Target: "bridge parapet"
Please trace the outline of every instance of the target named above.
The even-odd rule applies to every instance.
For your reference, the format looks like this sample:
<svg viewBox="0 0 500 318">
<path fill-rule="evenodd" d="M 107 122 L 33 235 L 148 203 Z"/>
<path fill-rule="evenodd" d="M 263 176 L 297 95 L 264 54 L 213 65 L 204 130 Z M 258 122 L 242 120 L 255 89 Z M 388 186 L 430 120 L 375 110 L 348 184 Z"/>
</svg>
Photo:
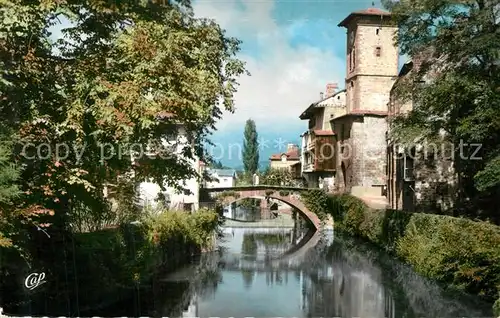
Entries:
<svg viewBox="0 0 500 318">
<path fill-rule="evenodd" d="M 283 191 L 287 190 L 290 191 L 299 192 L 306 191 L 314 189 L 318 189 L 319 188 L 296 187 L 285 186 L 267 185 L 256 185 L 254 186 L 246 186 L 228 187 L 206 188 L 202 188 L 199 190 L 208 192 L 213 193 L 228 191 L 240 191 L 263 190 L 274 190 L 278 191 L 283 190 Z"/>
</svg>

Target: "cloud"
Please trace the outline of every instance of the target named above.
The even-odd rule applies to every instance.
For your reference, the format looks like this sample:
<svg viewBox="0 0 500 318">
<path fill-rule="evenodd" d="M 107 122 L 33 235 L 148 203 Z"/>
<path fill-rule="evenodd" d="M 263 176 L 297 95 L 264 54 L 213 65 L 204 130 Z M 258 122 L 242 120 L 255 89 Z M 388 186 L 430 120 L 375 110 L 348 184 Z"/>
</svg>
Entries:
<svg viewBox="0 0 500 318">
<path fill-rule="evenodd" d="M 273 17 L 274 1 L 249 1 L 242 4 L 230 1 L 199 1 L 193 5 L 196 16 L 214 19 L 227 31 L 228 35 L 235 36 L 243 40 L 243 50 L 238 57 L 247 63 L 246 67 L 252 75 L 239 78 L 240 85 L 235 97 L 236 110 L 234 114 L 226 113 L 217 126 L 221 131 L 241 126 L 249 118 L 254 119 L 259 127 L 275 128 L 301 125 L 298 117 L 307 106 L 319 98 L 319 93 L 325 90 L 327 82 L 336 82 L 342 87 L 344 83 L 345 64 L 344 59 L 334 55 L 334 42 L 345 41 L 345 38 L 334 38 L 332 33 L 325 32 L 316 38 L 322 42 L 315 45 L 309 41 L 293 41 L 298 35 L 307 33 L 309 21 L 299 20 L 279 25 Z"/>
</svg>

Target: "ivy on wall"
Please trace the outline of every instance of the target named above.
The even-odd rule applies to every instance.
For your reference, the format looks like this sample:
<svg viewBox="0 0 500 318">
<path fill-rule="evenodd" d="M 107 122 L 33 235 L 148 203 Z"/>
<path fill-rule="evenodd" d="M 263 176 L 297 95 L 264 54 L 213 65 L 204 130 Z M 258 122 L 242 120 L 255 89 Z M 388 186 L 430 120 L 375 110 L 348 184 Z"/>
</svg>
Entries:
<svg viewBox="0 0 500 318">
<path fill-rule="evenodd" d="M 240 198 L 240 194 L 238 192 L 234 191 L 223 191 L 216 196 L 216 200 L 220 203 L 224 201 L 227 198 L 232 198 L 236 199 Z"/>
<path fill-rule="evenodd" d="M 324 190 L 320 189 L 314 189 L 301 193 L 301 197 L 302 201 L 307 208 L 312 212 L 316 214 L 321 221 L 326 220 L 328 211 L 331 211 L 332 205 L 332 201 L 329 196 Z"/>
</svg>

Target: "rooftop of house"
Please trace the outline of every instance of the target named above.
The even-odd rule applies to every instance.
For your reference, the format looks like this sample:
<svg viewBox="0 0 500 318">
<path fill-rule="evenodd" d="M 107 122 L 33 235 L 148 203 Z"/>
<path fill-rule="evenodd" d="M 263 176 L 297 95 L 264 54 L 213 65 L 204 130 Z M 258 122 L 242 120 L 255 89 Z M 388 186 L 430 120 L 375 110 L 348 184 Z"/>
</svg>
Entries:
<svg viewBox="0 0 500 318">
<path fill-rule="evenodd" d="M 398 77 L 401 77 L 407 75 L 412 69 L 414 64 L 412 60 L 411 59 L 406 62 L 405 62 L 401 68 L 400 73 L 399 71 Z"/>
<path fill-rule="evenodd" d="M 330 118 L 330 122 L 339 120 L 347 117 L 358 116 L 362 117 L 365 116 L 380 117 L 384 117 L 388 115 L 388 111 L 380 111 L 362 110 L 355 110 L 341 116 L 335 117 L 331 119 Z"/>
<path fill-rule="evenodd" d="M 284 154 L 287 158 L 287 160 L 300 160 L 300 154 L 299 149 L 293 149 L 291 150 L 283 153 L 273 154 L 269 157 L 271 161 L 276 160 L 282 160 L 282 156 L 284 156 Z"/>
<path fill-rule="evenodd" d="M 308 106 L 308 108 L 298 117 L 302 120 L 309 119 L 313 115 L 316 110 L 316 109 L 320 109 L 325 107 L 326 106 L 321 104 L 321 103 L 329 99 L 333 98 L 337 96 L 341 93 L 346 92 L 346 90 L 344 89 L 334 93 L 333 95 L 328 96 L 313 103 Z"/>
<path fill-rule="evenodd" d="M 210 169 L 209 172 L 212 175 L 220 177 L 236 177 L 236 170 L 232 169 Z"/>
<path fill-rule="evenodd" d="M 393 85 L 391 89 L 391 95 L 393 94 L 396 88 L 402 80 L 404 80 L 410 73 L 415 72 L 419 72 L 422 66 L 427 63 L 434 66 L 437 65 L 435 56 L 433 56 L 434 50 L 433 46 L 425 50 L 418 53 L 403 64 Z M 425 77 L 420 80 L 425 83 Z M 430 74 L 432 72 L 427 71 L 426 74 Z"/>
<path fill-rule="evenodd" d="M 335 135 L 335 132 L 334 132 L 330 130 L 314 130 L 312 131 L 314 135 L 319 136 L 331 136 Z"/>
<path fill-rule="evenodd" d="M 352 19 L 356 17 L 367 16 L 379 16 L 382 18 L 391 16 L 391 13 L 374 7 L 363 10 L 357 11 L 351 13 L 343 20 L 338 24 L 339 27 L 343 27 L 347 26 Z"/>
<path fill-rule="evenodd" d="M 333 136 L 337 134 L 334 131 L 330 130 L 307 130 L 300 135 L 300 137 L 303 137 L 307 135 L 313 134 L 316 136 Z"/>
</svg>

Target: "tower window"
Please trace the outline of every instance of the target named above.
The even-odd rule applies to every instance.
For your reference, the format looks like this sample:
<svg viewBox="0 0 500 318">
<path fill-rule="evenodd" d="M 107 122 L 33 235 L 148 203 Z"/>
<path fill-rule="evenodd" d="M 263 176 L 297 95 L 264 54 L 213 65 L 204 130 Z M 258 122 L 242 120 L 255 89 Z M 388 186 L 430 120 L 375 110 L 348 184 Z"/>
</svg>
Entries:
<svg viewBox="0 0 500 318">
<path fill-rule="evenodd" d="M 376 30 L 376 35 L 380 35 L 379 34 L 380 29 L 378 27 Z"/>
<path fill-rule="evenodd" d="M 354 70 L 356 65 L 356 56 L 355 49 L 353 46 L 352 53 L 352 70 Z"/>
<path fill-rule="evenodd" d="M 352 55 L 354 51 L 352 50 L 351 49 L 351 54 L 349 56 L 349 70 L 351 73 L 354 68 L 354 65 L 352 57 Z"/>
<path fill-rule="evenodd" d="M 377 57 L 380 57 L 381 55 L 381 47 L 379 46 L 377 46 L 375 52 Z"/>
</svg>

